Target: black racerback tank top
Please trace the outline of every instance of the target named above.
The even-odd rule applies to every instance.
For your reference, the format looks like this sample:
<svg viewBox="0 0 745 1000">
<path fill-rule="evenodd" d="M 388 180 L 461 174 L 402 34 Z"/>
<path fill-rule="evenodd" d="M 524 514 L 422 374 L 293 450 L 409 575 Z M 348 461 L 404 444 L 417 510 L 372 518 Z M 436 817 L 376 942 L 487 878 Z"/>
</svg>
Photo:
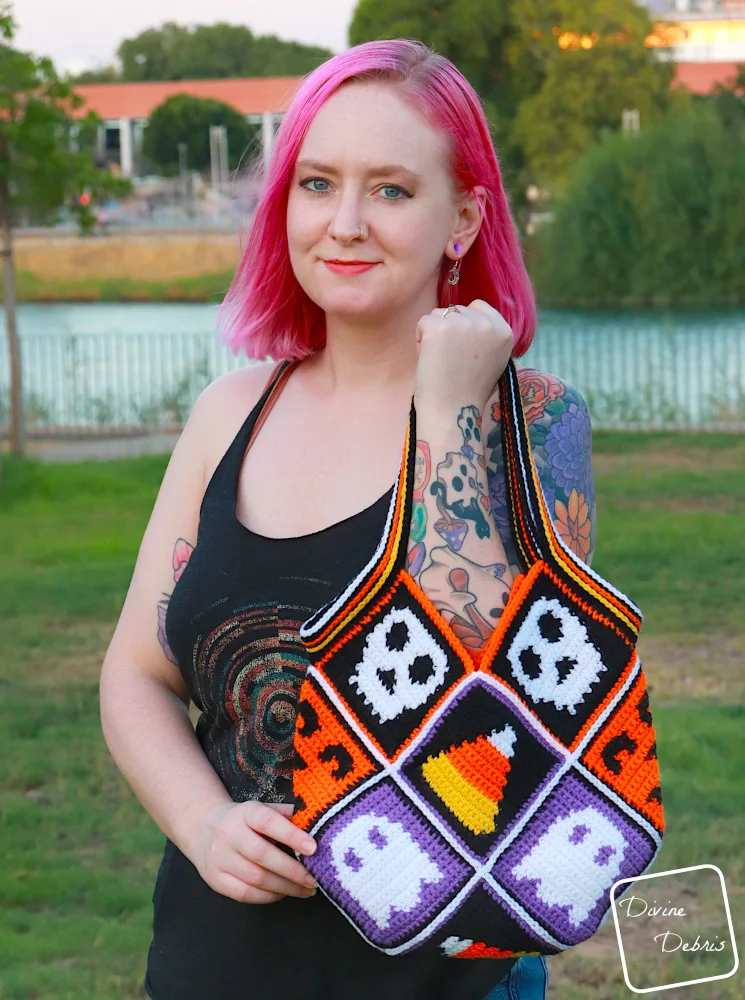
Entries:
<svg viewBox="0 0 745 1000">
<path fill-rule="evenodd" d="M 278 378 L 278 369 L 216 468 L 203 497 L 196 544 L 169 600 L 165 624 L 167 638 L 191 697 L 200 712 L 195 736 L 234 801 L 292 802 L 293 741 L 298 694 L 308 663 L 299 627 L 334 596 L 366 564 L 379 541 L 394 486 L 368 508 L 318 532 L 291 538 L 267 538 L 244 527 L 235 515 L 241 466 L 255 425 Z M 506 973 L 514 961 L 474 960 L 459 962 L 415 953 L 392 958 L 368 946 L 341 914 L 320 892 L 310 899 L 285 898 L 271 905 L 242 904 L 210 889 L 187 857 L 167 839 L 153 895 L 153 932 L 144 987 L 151 1000 L 366 1000 L 386 995 L 405 1000 L 482 1000 Z"/>
</svg>

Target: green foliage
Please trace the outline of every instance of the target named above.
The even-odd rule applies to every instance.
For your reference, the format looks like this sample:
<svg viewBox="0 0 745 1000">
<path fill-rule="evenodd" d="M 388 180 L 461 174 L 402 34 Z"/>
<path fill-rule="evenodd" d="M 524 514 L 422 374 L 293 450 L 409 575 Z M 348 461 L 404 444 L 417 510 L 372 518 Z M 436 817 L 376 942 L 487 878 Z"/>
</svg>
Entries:
<svg viewBox="0 0 745 1000">
<path fill-rule="evenodd" d="M 516 100 L 506 57 L 506 44 L 512 33 L 510 0 L 382 0 L 358 0 L 349 29 L 350 46 L 377 39 L 407 38 L 420 40 L 455 63 L 483 99 L 491 103 L 497 119 L 506 121 L 513 114 Z"/>
<path fill-rule="evenodd" d="M 209 125 L 221 125 L 226 127 L 230 169 L 237 168 L 246 149 L 258 135 L 258 127 L 249 124 L 241 113 L 223 102 L 196 98 L 186 94 L 179 94 L 169 98 L 153 111 L 144 134 L 143 154 L 166 174 L 177 174 L 179 167 L 178 144 L 184 142 L 188 147 L 187 161 L 190 169 L 205 170 L 210 164 Z"/>
<path fill-rule="evenodd" d="M 734 81 L 730 88 L 718 82 L 710 95 L 693 95 L 693 102 L 698 105 L 710 106 L 727 128 L 739 127 L 745 124 L 745 64 L 739 66 Z"/>
<path fill-rule="evenodd" d="M 77 74 L 68 74 L 69 81 L 79 84 L 110 83 L 120 82 L 120 78 L 118 70 L 116 66 L 111 63 L 101 68 L 93 70 L 87 70 Z"/>
<path fill-rule="evenodd" d="M 745 127 L 728 129 L 710 107 L 672 111 L 658 125 L 642 129 L 637 135 L 609 135 L 586 151 L 576 165 L 562 197 L 556 202 L 554 220 L 539 229 L 532 272 L 543 305 L 725 305 L 745 302 Z"/>
<path fill-rule="evenodd" d="M 535 0 L 527 5 L 515 4 L 513 10 L 519 29 L 519 41 L 510 49 L 516 72 L 529 88 L 531 78 L 541 83 L 522 101 L 514 123 L 513 138 L 522 148 L 534 179 L 540 184 L 559 189 L 579 154 L 602 134 L 620 130 L 623 109 L 638 109 L 643 128 L 658 119 L 671 102 L 670 85 L 675 70 L 672 63 L 660 61 L 643 42 L 653 29 L 648 11 L 629 0 Z"/>
<path fill-rule="evenodd" d="M 301 75 L 311 71 L 334 54 L 329 49 L 281 40 L 275 36 L 255 36 L 248 27 L 221 22 L 211 25 L 199 25 L 191 28 L 168 22 L 161 27 L 149 29 L 121 43 L 117 53 L 122 63 L 121 80 L 126 82 L 294 75 Z"/>
<path fill-rule="evenodd" d="M 70 112 L 80 107 L 84 101 L 75 95 L 70 84 L 59 79 L 52 61 L 15 50 L 8 44 L 14 36 L 15 27 L 9 3 L 0 4 L 0 34 L 7 42 L 0 44 L 0 200 L 11 227 L 21 216 L 38 224 L 52 223 L 63 206 L 67 206 L 78 221 L 82 231 L 90 230 L 95 221 L 90 205 L 80 205 L 79 196 L 86 189 L 91 195 L 91 204 L 107 196 L 126 194 L 131 188 L 130 181 L 114 178 L 110 173 L 96 169 L 86 147 L 101 121 L 92 111 L 77 123 L 76 130 L 81 149 L 77 151 L 70 150 L 70 132 L 76 124 Z"/>
</svg>

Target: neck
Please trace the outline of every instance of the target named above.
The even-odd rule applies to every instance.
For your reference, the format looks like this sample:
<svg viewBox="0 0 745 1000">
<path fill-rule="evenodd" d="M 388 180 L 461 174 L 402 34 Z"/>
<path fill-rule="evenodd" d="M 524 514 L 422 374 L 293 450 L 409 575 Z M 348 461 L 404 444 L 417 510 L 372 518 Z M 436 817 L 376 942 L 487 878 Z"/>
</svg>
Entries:
<svg viewBox="0 0 745 1000">
<path fill-rule="evenodd" d="M 326 398 L 342 399 L 348 396 L 378 398 L 388 396 L 413 395 L 418 357 L 416 341 L 416 328 L 419 318 L 435 307 L 426 308 L 417 303 L 407 317 L 398 310 L 387 322 L 365 325 L 334 314 L 327 314 L 326 329 L 326 342 L 325 347 L 302 363 L 317 394 Z"/>
</svg>

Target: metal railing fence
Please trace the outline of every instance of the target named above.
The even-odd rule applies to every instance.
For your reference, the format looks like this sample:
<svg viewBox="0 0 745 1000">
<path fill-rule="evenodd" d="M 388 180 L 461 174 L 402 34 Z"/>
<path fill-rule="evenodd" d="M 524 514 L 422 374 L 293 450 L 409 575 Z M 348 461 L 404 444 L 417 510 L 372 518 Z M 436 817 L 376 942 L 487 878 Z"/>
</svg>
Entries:
<svg viewBox="0 0 745 1000">
<path fill-rule="evenodd" d="M 555 374 L 571 383 L 587 400 L 595 428 L 652 428 L 745 430 L 745 316 L 736 321 L 664 327 L 657 323 L 594 323 L 586 318 L 576 322 L 546 323 L 520 364 Z M 109 433 L 182 427 L 200 390 L 221 374 L 252 362 L 236 357 L 219 343 L 213 332 L 91 333 L 73 335 L 34 331 L 21 338 L 24 375 L 24 403 L 29 433 L 34 436 Z M 4 335 L 0 332 L 0 433 L 8 428 L 9 370 Z"/>
</svg>

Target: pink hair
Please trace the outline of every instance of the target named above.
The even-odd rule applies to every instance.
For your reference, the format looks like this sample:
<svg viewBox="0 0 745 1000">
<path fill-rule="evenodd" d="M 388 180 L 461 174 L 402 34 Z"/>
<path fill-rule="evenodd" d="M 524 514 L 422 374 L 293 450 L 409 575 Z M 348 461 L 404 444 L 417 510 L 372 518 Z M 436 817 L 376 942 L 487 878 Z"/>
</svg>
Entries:
<svg viewBox="0 0 745 1000">
<path fill-rule="evenodd" d="M 396 39 L 363 43 L 332 57 L 307 76 L 298 88 L 276 134 L 273 153 L 240 265 L 218 313 L 218 328 L 223 340 L 237 354 L 243 349 L 248 357 L 277 360 L 308 357 L 325 345 L 325 312 L 306 295 L 294 276 L 289 257 L 285 223 L 289 188 L 299 150 L 316 112 L 341 85 L 352 81 L 389 83 L 422 114 L 430 125 L 451 138 L 451 169 L 458 191 L 469 191 L 478 184 L 486 188 L 486 204 L 478 197 L 483 216 L 479 235 L 462 261 L 458 285 L 448 285 L 447 273 L 453 262 L 443 254 L 437 300 L 442 307 L 458 300 L 466 304 L 479 297 L 500 311 L 513 330 L 516 358 L 524 354 L 533 340 L 536 322 L 536 306 L 487 123 L 478 95 L 452 62 L 418 40 Z M 261 161 L 251 170 L 258 178 Z"/>
</svg>

